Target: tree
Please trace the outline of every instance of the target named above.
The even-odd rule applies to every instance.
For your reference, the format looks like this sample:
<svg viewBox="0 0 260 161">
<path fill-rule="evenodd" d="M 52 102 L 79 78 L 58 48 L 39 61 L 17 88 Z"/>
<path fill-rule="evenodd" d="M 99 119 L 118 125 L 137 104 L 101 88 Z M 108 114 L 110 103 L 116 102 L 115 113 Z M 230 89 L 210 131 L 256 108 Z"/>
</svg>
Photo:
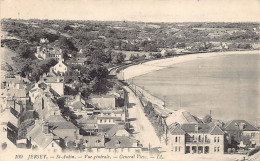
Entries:
<svg viewBox="0 0 260 161">
<path fill-rule="evenodd" d="M 125 59 L 126 55 L 121 52 L 117 53 L 114 52 L 111 54 L 112 60 L 111 62 L 115 64 L 119 64 L 123 62 Z"/>
<path fill-rule="evenodd" d="M 20 45 L 16 51 L 17 52 L 19 57 L 22 58 L 26 59 L 31 58 L 33 59 L 34 57 L 34 52 L 33 51 L 28 44 L 23 44 L 21 45 Z"/>
</svg>

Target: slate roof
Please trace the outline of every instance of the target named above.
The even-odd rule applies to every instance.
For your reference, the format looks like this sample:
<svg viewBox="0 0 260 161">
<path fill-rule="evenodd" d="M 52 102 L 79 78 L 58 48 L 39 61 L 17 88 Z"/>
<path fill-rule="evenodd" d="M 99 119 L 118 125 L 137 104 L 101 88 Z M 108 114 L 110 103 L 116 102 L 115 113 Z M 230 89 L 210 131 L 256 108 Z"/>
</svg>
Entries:
<svg viewBox="0 0 260 161">
<path fill-rule="evenodd" d="M 245 125 L 243 131 L 258 131 L 260 130 L 253 125 L 244 120 L 232 120 L 230 121 L 229 121 L 225 124 L 223 128 L 225 129 L 223 130 L 230 131 L 234 131 L 239 129 L 238 125 L 239 126 L 241 123 Z M 238 126 L 236 126 L 237 124 Z"/>
<path fill-rule="evenodd" d="M 175 111 L 170 115 L 166 118 L 166 124 L 169 126 L 174 123 L 184 124 L 187 123 L 197 123 L 197 121 L 190 113 L 186 111 L 181 109 L 182 110 Z"/>
<path fill-rule="evenodd" d="M 17 84 L 23 84 L 24 82 L 18 78 L 5 78 L 2 82 L 12 83 Z"/>
<path fill-rule="evenodd" d="M 78 101 L 77 101 L 73 103 L 71 104 L 73 105 L 69 105 L 73 107 L 73 109 L 81 109 L 81 108 L 86 106 L 80 101 L 80 100 Z"/>
<path fill-rule="evenodd" d="M 1 91 L 1 96 L 4 97 L 13 97 L 14 96 L 20 98 L 26 97 L 26 92 L 27 94 L 26 89 L 4 89 L 2 90 Z"/>
<path fill-rule="evenodd" d="M 170 130 L 170 133 L 173 135 L 184 135 L 187 133 L 183 130 L 182 130 L 180 126 L 178 125 L 174 127 L 173 126 Z"/>
<path fill-rule="evenodd" d="M 30 137 L 40 148 L 45 149 L 53 140 L 53 134 L 49 133 L 50 134 L 46 134 L 42 132 L 42 128 L 41 125 L 37 124 L 35 124 L 33 128 L 27 133 L 27 137 Z"/>
<path fill-rule="evenodd" d="M 51 125 L 54 130 L 65 129 L 78 129 L 78 127 L 77 127 L 72 123 L 68 121 L 65 121 L 61 122 L 55 122 L 49 123 L 50 127 Z"/>
<path fill-rule="evenodd" d="M 87 148 L 89 147 L 93 148 L 97 148 L 104 147 L 105 145 L 105 140 L 104 136 L 84 136 L 83 138 L 85 142 L 85 144 Z"/>
<path fill-rule="evenodd" d="M 220 128 L 220 126 L 219 128 L 216 124 L 215 126 L 211 128 L 210 133 L 212 135 L 224 135 L 225 134 Z"/>
<path fill-rule="evenodd" d="M 49 123 L 62 122 L 66 122 L 65 118 L 64 118 L 60 115 L 52 115 L 48 117 L 47 120 Z"/>
<path fill-rule="evenodd" d="M 125 126 L 116 124 L 105 133 L 110 137 L 113 137 L 116 133 L 119 129 L 120 130 L 124 129 L 124 127 Z"/>
<path fill-rule="evenodd" d="M 135 143 L 138 143 L 138 141 L 129 137 L 123 136 L 113 136 L 115 137 L 111 137 L 110 140 L 105 143 L 105 147 L 108 148 L 126 148 L 141 147 L 137 145 L 137 146 L 132 145 Z"/>
<path fill-rule="evenodd" d="M 106 132 L 111 129 L 114 125 L 112 124 L 98 124 L 98 128 L 100 132 Z"/>
<path fill-rule="evenodd" d="M 7 122 L 11 123 L 11 125 L 16 127 L 17 129 L 18 125 L 18 119 L 12 112 L 10 107 L 10 109 L 9 108 L 5 109 L 2 113 L 0 113 L 1 122 L 9 123 Z"/>
<path fill-rule="evenodd" d="M 182 124 L 181 127 L 181 129 L 188 133 L 193 133 L 197 132 L 195 129 L 195 125 L 196 126 L 198 125 L 198 129 L 198 133 L 209 133 L 210 129 L 211 129 L 209 125 L 206 124 Z"/>
</svg>

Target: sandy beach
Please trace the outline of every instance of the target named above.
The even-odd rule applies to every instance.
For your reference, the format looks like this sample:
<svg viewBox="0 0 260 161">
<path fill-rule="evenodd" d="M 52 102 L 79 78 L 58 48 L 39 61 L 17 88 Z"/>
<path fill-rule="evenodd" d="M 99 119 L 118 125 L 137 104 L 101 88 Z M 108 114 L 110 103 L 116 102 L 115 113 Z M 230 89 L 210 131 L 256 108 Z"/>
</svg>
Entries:
<svg viewBox="0 0 260 161">
<path fill-rule="evenodd" d="M 181 55 L 177 57 L 173 57 L 169 58 L 154 60 L 140 64 L 131 66 L 123 70 L 118 74 L 118 78 L 121 79 L 127 80 L 132 78 L 138 76 L 152 72 L 158 70 L 166 68 L 175 64 L 184 63 L 184 62 L 193 61 L 197 59 L 203 58 L 212 57 L 223 55 L 241 54 L 245 54 L 256 53 L 260 54 L 260 51 L 258 50 L 255 50 L 251 51 L 236 51 L 220 52 L 202 53 L 186 55 Z"/>
<path fill-rule="evenodd" d="M 194 54 L 190 55 L 186 55 L 175 57 L 165 59 L 155 60 L 150 61 L 142 64 L 130 66 L 119 73 L 119 80 L 124 74 L 124 79 L 131 84 L 133 78 L 142 75 L 159 70 L 182 63 L 186 63 L 190 61 L 196 61 L 203 58 L 216 57 L 228 55 L 247 54 L 260 54 L 260 50 L 255 50 L 253 51 L 240 51 L 224 52 L 204 53 Z M 149 89 L 145 88 L 144 87 L 144 91 L 140 85 L 140 87 L 136 86 L 135 89 L 144 95 L 147 99 L 148 100 L 162 107 L 164 103 L 162 99 L 157 96 L 150 94 Z M 166 107 L 168 106 L 166 103 Z M 172 110 L 171 106 L 170 109 Z M 133 87 L 134 88 L 135 84 Z"/>
</svg>

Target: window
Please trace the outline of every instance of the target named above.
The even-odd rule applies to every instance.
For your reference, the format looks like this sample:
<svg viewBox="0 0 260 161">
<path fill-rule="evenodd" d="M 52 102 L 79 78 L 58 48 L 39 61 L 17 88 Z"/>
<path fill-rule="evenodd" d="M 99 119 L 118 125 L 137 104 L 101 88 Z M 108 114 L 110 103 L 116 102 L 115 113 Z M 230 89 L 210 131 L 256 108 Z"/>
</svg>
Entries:
<svg viewBox="0 0 260 161">
<path fill-rule="evenodd" d="M 216 147 L 214 147 L 214 152 L 216 152 Z"/>
<path fill-rule="evenodd" d="M 216 142 L 216 137 L 214 137 L 214 142 Z"/>
<path fill-rule="evenodd" d="M 176 135 L 175 140 L 176 143 L 178 139 L 178 138 Z"/>
<path fill-rule="evenodd" d="M 218 146 L 217 150 L 219 153 L 220 148 Z"/>
<path fill-rule="evenodd" d="M 102 119 L 100 119 L 100 123 L 102 123 Z"/>
<path fill-rule="evenodd" d="M 180 145 L 179 147 L 179 153 L 180 151 Z"/>
<path fill-rule="evenodd" d="M 177 151 L 177 147 L 175 147 L 175 153 Z"/>
<path fill-rule="evenodd" d="M 219 136 L 218 138 L 218 143 L 219 141 Z"/>
<path fill-rule="evenodd" d="M 52 143 L 52 147 L 54 147 L 54 143 Z"/>
<path fill-rule="evenodd" d="M 255 133 L 251 133 L 251 137 L 255 137 Z"/>
</svg>

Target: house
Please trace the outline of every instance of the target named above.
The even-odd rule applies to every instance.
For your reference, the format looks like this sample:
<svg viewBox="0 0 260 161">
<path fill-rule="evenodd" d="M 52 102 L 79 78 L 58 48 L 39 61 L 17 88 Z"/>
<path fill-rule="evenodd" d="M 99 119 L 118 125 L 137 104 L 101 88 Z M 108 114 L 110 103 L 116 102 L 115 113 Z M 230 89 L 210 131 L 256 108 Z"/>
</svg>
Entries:
<svg viewBox="0 0 260 161">
<path fill-rule="evenodd" d="M 19 112 L 26 108 L 29 103 L 29 96 L 28 98 L 26 89 L 15 89 L 11 88 L 13 89 L 0 89 L 0 98 L 1 102 L 5 102 L 3 105 L 2 103 L 0 107 L 3 109 L 7 107 L 11 107 L 8 105 L 14 106 L 18 108 L 21 110 L 15 109 Z M 22 107 L 15 106 L 18 104 L 22 106 Z M 11 105 L 12 104 L 14 105 Z"/>
<path fill-rule="evenodd" d="M 60 61 L 53 67 L 52 68 L 55 73 L 59 73 L 63 76 L 66 71 L 68 70 L 68 67 L 62 60 L 58 60 Z"/>
<path fill-rule="evenodd" d="M 105 143 L 105 137 L 101 135 L 97 135 L 95 136 L 83 136 L 83 138 L 85 149 L 88 152 L 104 152 L 105 150 L 104 151 Z"/>
<path fill-rule="evenodd" d="M 18 112 L 11 108 L 7 108 L 2 112 L 0 114 L 0 135 L 1 139 L 0 140 L 1 146 L 1 150 L 5 150 L 8 149 L 12 150 L 12 148 L 16 148 L 16 142 L 18 134 Z"/>
<path fill-rule="evenodd" d="M 51 115 L 47 120 L 49 124 L 50 130 L 53 134 L 61 139 L 65 142 L 71 140 L 71 141 L 78 140 L 79 134 L 79 128 L 75 126 L 72 122 L 68 121 L 60 115 Z"/>
<path fill-rule="evenodd" d="M 259 146 L 260 144 L 260 130 L 256 127 L 250 123 L 244 120 L 231 120 L 226 123 L 223 128 L 224 130 L 228 135 L 227 134 L 227 139 L 229 143 L 229 147 L 233 148 L 237 148 L 237 144 L 239 144 L 242 136 L 245 136 L 250 138 L 250 140 L 252 147 Z"/>
<path fill-rule="evenodd" d="M 5 88 L 12 89 L 26 89 L 26 85 L 24 81 L 23 81 L 21 77 L 16 78 L 16 77 L 14 78 L 5 78 L 5 79 L 1 81 L 1 89 L 7 89 Z"/>
<path fill-rule="evenodd" d="M 50 93 L 50 87 L 46 84 L 43 82 L 38 82 L 34 84 L 32 88 L 29 92 L 30 101 L 33 103 L 35 102 L 35 98 L 39 95 L 44 91 L 46 90 L 47 91 L 49 90 Z"/>
<path fill-rule="evenodd" d="M 196 153 L 200 154 L 201 153 L 206 154 L 210 153 L 211 154 L 224 154 L 224 132 L 217 126 L 211 127 L 206 124 L 172 124 L 168 129 L 168 140 L 167 144 L 168 144 L 170 150 L 175 153 L 179 154 Z"/>
<path fill-rule="evenodd" d="M 35 56 L 39 59 L 43 59 L 52 58 L 58 61 L 64 60 L 63 59 L 63 53 L 62 49 L 55 47 L 49 47 L 45 45 L 41 45 L 43 46 L 37 46 L 37 53 L 36 51 Z"/>
<path fill-rule="evenodd" d="M 181 109 L 176 111 L 175 111 L 167 117 L 165 121 L 167 126 L 169 126 L 173 124 L 174 123 L 182 124 L 189 123 L 194 123 L 192 124 L 198 123 L 198 121 L 195 116 L 191 115 L 188 111 Z"/>
<path fill-rule="evenodd" d="M 84 65 L 85 63 L 88 59 L 87 57 L 78 57 L 74 58 L 71 58 L 71 59 L 66 61 L 67 64 L 78 65 Z M 70 56 L 72 57 L 72 55 Z"/>
<path fill-rule="evenodd" d="M 125 122 L 126 121 L 126 117 L 125 110 L 123 109 L 109 109 L 105 110 L 94 110 L 95 115 L 96 113 L 97 118 L 115 118 L 117 120 Z"/>
<path fill-rule="evenodd" d="M 70 101 L 67 101 L 67 105 L 71 111 L 78 112 L 84 111 L 86 107 L 85 105 L 85 101 L 81 98 L 81 94 L 77 94 L 79 95 L 76 95 L 74 100 Z"/>
<path fill-rule="evenodd" d="M 120 124 L 122 125 L 118 124 L 115 124 L 111 129 L 106 132 L 106 134 L 108 137 L 119 136 L 125 136 L 130 137 L 130 136 L 129 132 L 125 130 L 124 125 Z"/>
<path fill-rule="evenodd" d="M 59 139 L 54 140 L 54 136 L 49 130 L 48 123 L 42 121 L 36 120 L 35 123 L 34 127 L 27 133 L 27 138 L 32 150 L 39 150 L 49 152 L 57 153 L 61 153 L 62 151 L 62 146 L 61 148 Z"/>
<path fill-rule="evenodd" d="M 97 125 L 97 120 L 95 119 L 88 119 L 84 117 L 83 117 L 79 119 L 76 119 L 76 121 L 80 128 L 81 127 L 88 135 L 97 134 L 99 132 L 98 123 Z"/>
<path fill-rule="evenodd" d="M 126 136 L 114 136 L 108 139 L 111 139 L 105 143 L 105 147 L 108 152 L 121 153 L 140 153 L 141 151 L 142 146 L 139 143 L 139 141 Z"/>
<path fill-rule="evenodd" d="M 49 92 L 41 92 L 35 99 L 35 101 L 33 105 L 34 110 L 38 113 L 39 117 L 39 119 L 43 120 L 47 120 L 48 118 L 49 117 L 53 115 L 60 115 L 61 113 L 61 112 L 57 103 L 53 95 Z"/>
<path fill-rule="evenodd" d="M 40 43 L 44 44 L 45 43 L 49 43 L 49 40 L 46 38 L 41 38 L 40 41 Z"/>
<path fill-rule="evenodd" d="M 164 56 L 166 56 L 166 52 L 168 52 L 164 49 L 161 50 L 161 55 Z"/>
<path fill-rule="evenodd" d="M 95 106 L 100 109 L 115 109 L 116 107 L 116 96 L 112 96 L 107 95 L 103 96 L 94 96 L 88 100 L 89 103 Z"/>
<path fill-rule="evenodd" d="M 64 94 L 64 90 L 65 86 L 64 82 L 64 78 L 59 76 L 49 77 L 51 76 L 47 76 L 45 77 L 41 77 L 43 78 L 39 81 L 46 83 L 44 84 L 50 85 L 50 87 L 53 91 L 52 92 L 59 96 L 63 96 Z"/>
</svg>

